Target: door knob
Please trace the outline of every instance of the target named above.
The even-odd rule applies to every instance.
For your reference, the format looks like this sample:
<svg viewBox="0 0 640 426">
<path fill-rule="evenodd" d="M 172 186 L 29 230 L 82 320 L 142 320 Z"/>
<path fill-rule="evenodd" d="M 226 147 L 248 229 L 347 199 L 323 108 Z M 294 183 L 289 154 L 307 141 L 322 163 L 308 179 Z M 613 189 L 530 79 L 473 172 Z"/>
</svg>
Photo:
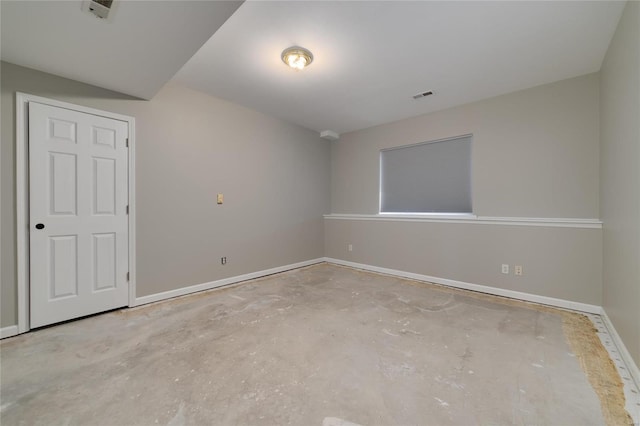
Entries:
<svg viewBox="0 0 640 426">
<path fill-rule="evenodd" d="M 39 230 L 44 229 L 45 225 L 41 223 L 39 223 L 35 225 L 35 228 Z"/>
</svg>

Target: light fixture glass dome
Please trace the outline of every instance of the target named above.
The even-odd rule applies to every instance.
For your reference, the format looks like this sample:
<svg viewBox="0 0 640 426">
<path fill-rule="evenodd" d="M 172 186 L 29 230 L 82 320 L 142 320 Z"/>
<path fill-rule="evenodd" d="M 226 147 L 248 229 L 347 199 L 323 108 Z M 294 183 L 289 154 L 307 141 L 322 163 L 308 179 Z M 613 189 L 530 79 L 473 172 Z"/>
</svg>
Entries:
<svg viewBox="0 0 640 426">
<path fill-rule="evenodd" d="M 298 46 L 294 46 L 288 48 L 283 51 L 281 57 L 284 63 L 294 69 L 301 70 L 312 63 L 313 59 L 312 53 L 308 50 L 304 48 Z"/>
</svg>

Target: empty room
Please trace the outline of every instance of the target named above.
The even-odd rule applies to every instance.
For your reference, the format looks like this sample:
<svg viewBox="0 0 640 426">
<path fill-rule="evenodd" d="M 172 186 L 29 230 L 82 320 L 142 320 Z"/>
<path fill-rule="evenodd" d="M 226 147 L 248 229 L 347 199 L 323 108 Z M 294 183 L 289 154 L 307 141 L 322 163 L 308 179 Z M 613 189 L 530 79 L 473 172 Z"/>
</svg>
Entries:
<svg viewBox="0 0 640 426">
<path fill-rule="evenodd" d="M 0 425 L 315 425 L 640 425 L 640 1 L 384 1 L 0 0 L 1 155 L 0 160 Z"/>
</svg>

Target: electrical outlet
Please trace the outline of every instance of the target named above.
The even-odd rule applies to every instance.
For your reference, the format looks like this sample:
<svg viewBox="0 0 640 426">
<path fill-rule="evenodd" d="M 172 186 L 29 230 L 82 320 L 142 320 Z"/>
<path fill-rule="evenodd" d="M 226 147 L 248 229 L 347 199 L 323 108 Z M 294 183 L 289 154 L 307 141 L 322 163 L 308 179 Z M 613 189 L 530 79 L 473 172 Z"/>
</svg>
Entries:
<svg viewBox="0 0 640 426">
<path fill-rule="evenodd" d="M 217 196 L 217 204 L 223 204 L 224 200 L 224 195 L 222 193 L 218 193 Z"/>
<path fill-rule="evenodd" d="M 524 275 L 523 274 L 523 269 L 521 265 L 517 265 L 514 267 L 514 271 L 515 275 L 520 276 Z"/>
<path fill-rule="evenodd" d="M 221 263 L 222 265 L 226 265 L 227 261 L 226 255 L 225 257 L 221 257 Z"/>
<path fill-rule="evenodd" d="M 348 244 L 348 251 L 351 252 L 353 251 L 353 246 L 352 244 Z"/>
<path fill-rule="evenodd" d="M 507 264 L 502 264 L 501 266 L 501 270 L 502 274 L 509 274 L 509 265 Z"/>
</svg>

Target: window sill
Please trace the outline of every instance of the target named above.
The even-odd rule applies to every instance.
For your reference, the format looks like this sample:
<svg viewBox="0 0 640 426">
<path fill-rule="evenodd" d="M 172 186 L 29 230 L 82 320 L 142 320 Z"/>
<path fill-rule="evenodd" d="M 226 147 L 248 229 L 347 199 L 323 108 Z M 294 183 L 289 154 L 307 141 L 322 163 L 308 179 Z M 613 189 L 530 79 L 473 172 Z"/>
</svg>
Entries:
<svg viewBox="0 0 640 426">
<path fill-rule="evenodd" d="M 572 218 L 538 218 L 516 217 L 496 217 L 478 216 L 471 214 L 444 214 L 440 213 L 434 214 L 407 214 L 383 213 L 381 214 L 330 214 L 324 215 L 324 219 L 337 220 L 376 221 L 399 222 L 411 222 L 418 223 L 422 222 L 433 223 L 468 224 L 515 226 L 561 227 L 568 228 L 577 228 L 602 229 L 602 222 L 598 219 Z"/>
<path fill-rule="evenodd" d="M 409 219 L 414 218 L 418 219 L 422 218 L 433 219 L 477 219 L 476 215 L 472 213 L 408 213 L 386 212 L 380 212 L 377 216 L 383 217 L 394 218 L 405 218 Z"/>
</svg>

